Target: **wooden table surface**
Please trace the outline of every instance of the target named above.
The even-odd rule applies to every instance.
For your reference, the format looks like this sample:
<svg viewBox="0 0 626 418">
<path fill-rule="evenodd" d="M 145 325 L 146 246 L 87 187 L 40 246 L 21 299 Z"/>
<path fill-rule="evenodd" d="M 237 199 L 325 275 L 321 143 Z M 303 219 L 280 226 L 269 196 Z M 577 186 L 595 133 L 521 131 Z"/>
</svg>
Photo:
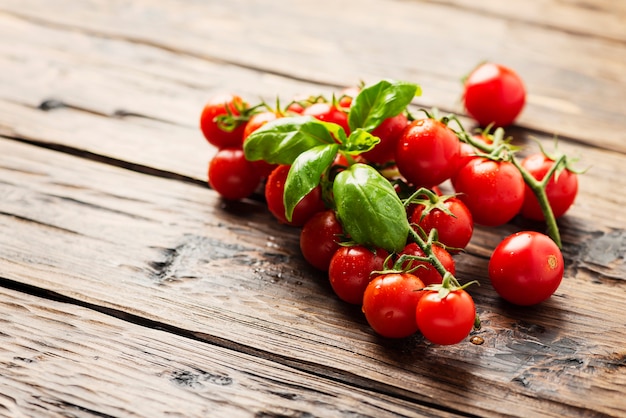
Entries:
<svg viewBox="0 0 626 418">
<path fill-rule="evenodd" d="M 626 69 L 626 2 L 619 0 L 540 1 L 398 0 L 226 0 L 0 0 L 0 417 L 340 417 L 439 416 L 626 416 Z M 399 341 L 379 338 L 371 331 L 358 307 L 349 306 L 335 298 L 326 276 L 307 266 L 298 249 L 299 230 L 275 223 L 259 197 L 237 203 L 225 203 L 207 186 L 207 164 L 215 150 L 204 140 L 197 125 L 203 103 L 216 92 L 234 92 L 253 102 L 311 94 L 332 94 L 347 86 L 389 78 L 419 83 L 425 92 L 413 105 L 462 114 L 460 78 L 482 60 L 493 60 L 515 68 L 527 84 L 528 102 L 516 125 L 508 130 L 518 143 L 533 149 L 536 139 L 550 148 L 557 135 L 560 149 L 580 159 L 578 167 L 590 169 L 580 179 L 580 193 L 574 206 L 560 222 L 566 268 L 563 283 L 552 298 L 536 307 L 518 308 L 500 301 L 486 276 L 490 253 L 504 236 L 524 228 L 543 228 L 519 219 L 499 228 L 477 228 L 466 253 L 456 256 L 458 277 L 481 282 L 471 288 L 482 323 L 482 346 L 466 341 L 451 347 L 432 346 L 419 335 Z"/>
</svg>

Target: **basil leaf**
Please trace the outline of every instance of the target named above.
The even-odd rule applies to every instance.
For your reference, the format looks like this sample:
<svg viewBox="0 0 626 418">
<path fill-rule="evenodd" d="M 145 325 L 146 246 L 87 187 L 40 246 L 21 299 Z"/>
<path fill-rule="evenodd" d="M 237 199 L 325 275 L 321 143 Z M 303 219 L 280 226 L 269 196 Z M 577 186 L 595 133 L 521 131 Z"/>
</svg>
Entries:
<svg viewBox="0 0 626 418">
<path fill-rule="evenodd" d="M 399 81 L 387 80 L 383 80 L 375 84 L 368 86 L 362 89 L 353 100 L 348 116 L 349 129 L 354 130 L 359 127 L 369 132 L 375 129 L 383 120 L 397 115 L 404 111 L 411 102 L 414 97 L 421 95 L 421 88 L 417 84 Z"/>
<path fill-rule="evenodd" d="M 272 164 L 292 164 L 301 153 L 318 145 L 335 143 L 334 137 L 345 139 L 345 132 L 338 124 L 323 122 L 311 116 L 281 117 L 265 124 L 248 136 L 244 143 L 244 154 L 249 161 L 262 160 Z"/>
<path fill-rule="evenodd" d="M 374 146 L 380 142 L 379 138 L 360 128 L 355 129 L 357 130 L 352 131 L 350 135 L 343 143 L 341 149 L 345 152 L 352 155 L 357 155 L 364 152 L 371 150 Z"/>
<path fill-rule="evenodd" d="M 391 252 L 400 252 L 406 244 L 410 227 L 404 206 L 389 181 L 373 168 L 365 164 L 357 163 L 336 175 L 333 186 L 333 191 L 338 217 L 345 230 L 356 243 L 382 248 Z"/>
<path fill-rule="evenodd" d="M 290 169 L 285 183 L 284 194 L 285 215 L 288 221 L 292 220 L 293 211 L 297 204 L 311 191 L 318 186 L 322 175 L 333 162 L 337 154 L 339 146 L 338 144 L 326 144 L 316 146 L 302 153 L 295 159 Z"/>
</svg>

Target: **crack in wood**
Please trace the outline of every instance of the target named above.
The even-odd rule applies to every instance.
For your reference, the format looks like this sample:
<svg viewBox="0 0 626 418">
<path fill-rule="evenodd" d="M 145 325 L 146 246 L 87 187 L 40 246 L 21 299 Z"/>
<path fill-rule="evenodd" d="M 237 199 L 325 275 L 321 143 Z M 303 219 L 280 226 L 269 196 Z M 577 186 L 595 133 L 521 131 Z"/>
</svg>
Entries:
<svg viewBox="0 0 626 418">
<path fill-rule="evenodd" d="M 83 235 L 79 233 L 79 232 L 65 228 L 43 222 L 27 217 L 11 213 L 0 211 L 0 215 L 5 216 L 11 217 L 18 220 L 42 226 L 48 228 L 54 229 L 54 230 L 72 234 L 75 235 Z"/>
<path fill-rule="evenodd" d="M 417 397 L 415 393 L 403 390 L 375 380 L 319 363 L 298 359 L 257 348 L 234 341 L 208 334 L 185 329 L 162 322 L 153 320 L 117 309 L 103 306 L 84 301 L 49 290 L 16 281 L 0 276 L 0 286 L 50 300 L 75 305 L 101 313 L 132 324 L 173 334 L 185 338 L 231 350 L 285 366 L 316 377 L 336 382 L 363 390 L 374 392 L 441 411 L 455 414 L 466 417 L 478 417 L 468 413 Z M 183 373 L 175 376 L 183 377 L 181 381 L 193 383 L 194 377 Z"/>
<path fill-rule="evenodd" d="M 105 164 L 156 177 L 171 179 L 200 186 L 205 188 L 208 187 L 206 181 L 197 179 L 191 177 L 160 169 L 107 156 L 82 149 L 57 143 L 53 143 L 36 139 L 23 137 L 6 135 L 0 134 L 0 138 L 11 140 L 51 150 L 62 152 L 70 155 Z"/>
</svg>

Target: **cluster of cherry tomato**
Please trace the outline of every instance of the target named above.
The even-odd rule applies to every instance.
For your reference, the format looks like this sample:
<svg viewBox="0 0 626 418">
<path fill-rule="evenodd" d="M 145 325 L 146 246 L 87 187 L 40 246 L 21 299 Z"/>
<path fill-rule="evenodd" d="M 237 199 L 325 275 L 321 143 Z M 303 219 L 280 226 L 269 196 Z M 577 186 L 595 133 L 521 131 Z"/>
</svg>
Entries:
<svg viewBox="0 0 626 418">
<path fill-rule="evenodd" d="M 549 235 L 526 230 L 507 237 L 494 249 L 487 272 L 495 290 L 507 301 L 521 305 L 537 304 L 551 296 L 560 284 L 564 271 L 556 220 L 573 204 L 578 188 L 577 175 L 564 155 L 548 155 L 542 150 L 519 161 L 502 127 L 513 122 L 524 106 L 526 92 L 517 73 L 501 65 L 487 63 L 478 67 L 465 79 L 463 96 L 466 110 L 485 130 L 470 135 L 454 115 L 438 118 L 425 111 L 417 117 L 408 110 L 412 99 L 422 91 L 417 84 L 386 80 L 371 85 L 348 88 L 330 100 L 320 96 L 291 101 L 283 110 L 262 104 L 251 106 L 235 94 L 213 97 L 203 109 L 199 125 L 206 139 L 219 150 L 209 163 L 208 184 L 225 199 L 243 199 L 262 188 L 268 208 L 279 222 L 300 228 L 300 248 L 303 256 L 313 267 L 326 272 L 336 296 L 347 303 L 360 305 L 367 320 L 376 333 L 389 338 L 403 338 L 418 332 L 435 344 L 456 344 L 468 336 L 477 322 L 475 305 L 464 284 L 456 278 L 454 255 L 464 250 L 472 238 L 475 224 L 487 227 L 503 225 L 518 215 L 547 223 Z M 445 185 L 453 187 L 454 193 L 442 194 Z"/>
</svg>

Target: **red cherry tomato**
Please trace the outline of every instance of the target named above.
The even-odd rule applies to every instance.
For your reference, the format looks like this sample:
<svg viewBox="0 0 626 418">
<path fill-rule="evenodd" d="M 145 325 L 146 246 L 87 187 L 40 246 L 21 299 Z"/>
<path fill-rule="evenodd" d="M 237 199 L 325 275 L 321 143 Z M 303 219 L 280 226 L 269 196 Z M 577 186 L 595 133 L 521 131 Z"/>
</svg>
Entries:
<svg viewBox="0 0 626 418">
<path fill-rule="evenodd" d="M 321 196 L 321 189 L 319 186 L 315 188 L 310 192 L 298 203 L 294 209 L 291 222 L 288 221 L 285 214 L 284 197 L 284 190 L 285 184 L 290 167 L 289 165 L 279 165 L 272 171 L 267 180 L 265 188 L 265 192 L 266 202 L 269 210 L 276 218 L 279 222 L 293 226 L 302 226 L 316 213 L 326 209 L 326 208 Z"/>
<path fill-rule="evenodd" d="M 390 338 L 403 338 L 411 335 L 418 331 L 418 327 L 415 313 L 420 299 L 423 293 L 424 284 L 417 276 L 407 273 L 390 273 L 375 277 L 368 285 L 364 293 L 362 310 L 368 323 L 379 335 Z"/>
<path fill-rule="evenodd" d="M 574 202 L 578 191 L 578 183 L 577 174 L 567 169 L 563 169 L 557 176 L 553 175 L 552 176 L 546 187 L 546 194 L 554 215 L 557 218 L 565 214 Z M 554 161 L 540 153 L 531 155 L 523 159 L 521 164 L 536 180 L 542 180 L 553 165 Z M 521 215 L 527 219 L 540 220 L 545 220 L 543 213 L 535 196 L 530 187 L 526 186 L 524 202 L 521 211 Z"/>
<path fill-rule="evenodd" d="M 244 143 L 250 134 L 251 134 L 262 126 L 271 121 L 275 120 L 281 116 L 275 112 L 271 111 L 264 111 L 266 112 L 257 113 L 251 116 L 247 123 L 245 125 L 243 133 L 243 141 Z M 269 175 L 277 165 L 268 163 L 262 160 L 258 160 L 252 162 L 262 178 L 267 178 Z"/>
<path fill-rule="evenodd" d="M 200 118 L 200 128 L 206 140 L 211 144 L 218 148 L 242 147 L 245 124 L 238 125 L 231 131 L 224 130 L 218 122 L 218 117 L 228 114 L 228 110 L 235 116 L 240 115 L 243 110 L 247 109 L 248 105 L 239 96 L 231 94 L 221 94 L 210 98 L 203 108 Z"/>
<path fill-rule="evenodd" d="M 441 297 L 438 291 L 428 291 L 418 302 L 415 315 L 417 324 L 423 336 L 428 340 L 435 344 L 446 345 L 456 344 L 460 342 L 469 335 L 473 327 L 476 314 L 474 301 L 466 291 L 461 289 L 457 289 L 449 292 L 445 297 Z"/>
<path fill-rule="evenodd" d="M 442 284 L 443 278 L 433 265 L 425 261 L 411 260 L 410 263 L 403 263 L 402 268 L 411 268 L 419 266 L 419 267 L 411 272 L 413 274 L 420 278 L 425 285 L 438 284 Z M 447 271 L 454 275 L 456 273 L 454 260 L 450 253 L 442 247 L 438 245 L 434 245 L 431 247 L 435 256 L 442 264 Z M 408 243 L 405 247 L 397 256 L 408 255 L 425 257 L 425 253 L 421 249 L 416 243 Z"/>
<path fill-rule="evenodd" d="M 342 126 L 347 136 L 350 134 L 350 129 L 348 123 L 347 113 L 331 103 L 321 102 L 310 105 L 301 114 L 308 116 L 312 116 L 322 121 L 334 123 Z"/>
<path fill-rule="evenodd" d="M 415 186 L 431 187 L 437 185 L 450 178 L 456 169 L 457 160 L 460 150 L 460 142 L 453 131 L 443 123 L 434 119 L 427 118 L 413 121 L 405 129 L 397 142 L 395 158 L 398 169 L 404 178 Z"/>
<path fill-rule="evenodd" d="M 256 113 L 251 116 L 244 126 L 243 137 L 244 140 L 252 133 L 268 122 L 275 120 L 280 117 L 276 112 L 270 111 L 262 111 L 264 112 Z"/>
<path fill-rule="evenodd" d="M 300 248 L 304 258 L 313 266 L 318 269 L 324 271 L 328 271 L 331 259 L 336 252 L 340 247 L 339 243 L 344 230 L 339 223 L 333 210 L 326 210 L 317 213 L 310 218 L 304 225 L 301 231 L 300 238 Z"/>
<path fill-rule="evenodd" d="M 342 90 L 338 100 L 339 107 L 344 109 L 348 109 L 352 104 L 353 98 L 357 96 L 361 89 L 357 86 L 352 86 L 346 88 Z"/>
<path fill-rule="evenodd" d="M 518 74 L 512 69 L 496 63 L 484 63 L 473 70 L 465 80 L 464 89 L 464 104 L 468 114 L 474 118 L 481 126 L 487 126 L 491 124 L 495 126 L 506 126 L 511 124 L 517 117 L 523 109 L 526 98 L 526 92 L 524 84 Z"/>
<path fill-rule="evenodd" d="M 377 271 L 382 271 L 384 267 L 384 262 L 388 255 L 386 251 L 378 248 L 375 252 L 361 245 L 340 247 L 335 253 L 331 259 L 328 271 L 330 283 L 336 295 L 342 300 L 348 303 L 362 305 L 364 292 L 368 284 L 372 278 L 372 272 Z"/>
<path fill-rule="evenodd" d="M 476 156 L 478 151 L 471 145 L 465 142 L 461 142 L 459 155 L 457 159 L 455 174 L 468 162 L 472 160 Z M 481 141 L 491 145 L 492 141 L 490 138 L 483 135 L 474 135 L 473 139 L 476 141 Z"/>
<path fill-rule="evenodd" d="M 246 159 L 243 150 L 239 148 L 226 148 L 218 151 L 216 155 L 211 159 L 208 170 L 208 180 L 211 187 L 227 200 L 237 200 L 247 197 L 253 193 L 260 184 L 261 180 L 259 175 L 251 162 Z"/>
<path fill-rule="evenodd" d="M 366 160 L 378 164 L 383 164 L 391 162 L 395 160 L 395 152 L 397 142 L 409 122 L 407 118 L 404 114 L 399 114 L 397 116 L 385 119 L 377 128 L 372 131 L 372 135 L 376 136 L 380 139 L 379 143 L 374 146 L 371 150 L 361 154 Z"/>
<path fill-rule="evenodd" d="M 419 204 L 415 205 L 414 209 L 411 215 L 410 221 L 420 227 L 428 234 L 432 229 L 436 229 L 438 234 L 438 241 L 447 247 L 449 252 L 457 252 L 467 246 L 470 241 L 473 234 L 474 225 L 471 213 L 465 204 L 459 199 L 455 197 L 447 197 L 440 203 L 449 213 L 436 207 L 424 214 L 426 206 Z"/>
<path fill-rule="evenodd" d="M 480 157 L 475 157 L 463 166 L 451 180 L 459 199 L 463 201 L 469 209 L 475 223 L 487 226 L 497 226 L 507 223 L 520 211 L 524 198 L 525 183 L 519 171 L 512 163 L 504 161 L 495 161 Z"/>
<path fill-rule="evenodd" d="M 564 263 L 561 251 L 551 238 L 546 235 L 532 231 L 522 231 L 509 236 L 502 241 L 495 249 L 489 262 L 489 277 L 494 288 L 502 298 L 516 305 L 533 305 L 548 299 L 558 288 L 562 280 L 564 269 Z"/>
</svg>

